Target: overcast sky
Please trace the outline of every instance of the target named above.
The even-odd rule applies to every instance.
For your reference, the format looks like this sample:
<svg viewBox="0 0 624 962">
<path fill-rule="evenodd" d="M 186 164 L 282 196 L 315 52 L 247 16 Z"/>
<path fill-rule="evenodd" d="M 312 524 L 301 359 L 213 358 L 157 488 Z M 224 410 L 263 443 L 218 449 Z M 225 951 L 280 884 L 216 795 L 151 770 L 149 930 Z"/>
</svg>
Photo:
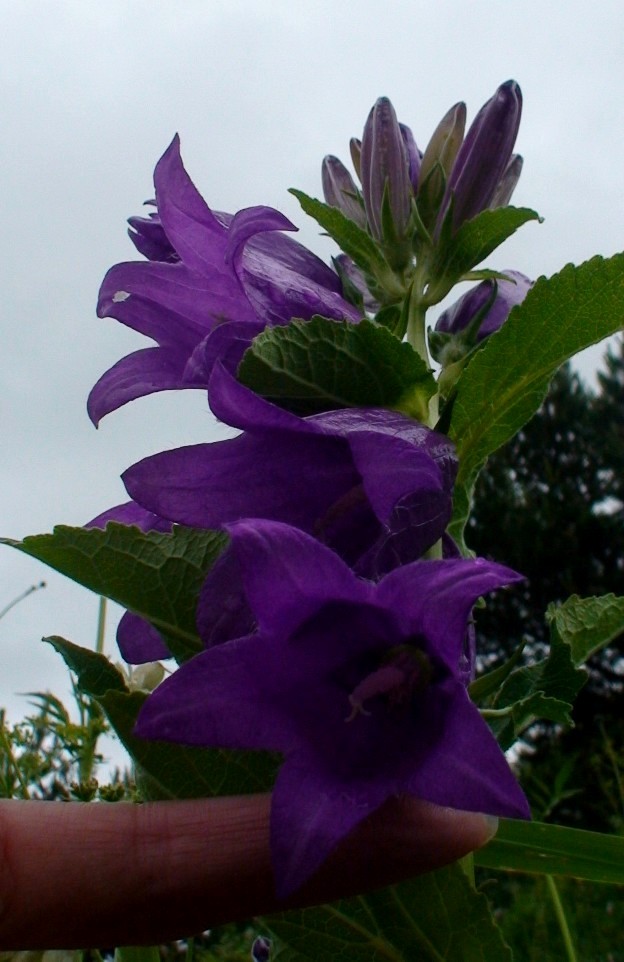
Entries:
<svg viewBox="0 0 624 962">
<path fill-rule="evenodd" d="M 328 258 L 332 251 L 286 191 L 291 185 L 320 196 L 320 159 L 329 152 L 348 160 L 348 138 L 359 134 L 373 100 L 387 94 L 422 147 L 445 110 L 459 99 L 467 101 L 470 119 L 501 82 L 513 76 L 522 86 L 525 108 L 517 147 L 526 162 L 514 203 L 535 207 L 545 218 L 544 225 L 529 224 L 491 260 L 492 266 L 517 268 L 532 276 L 624 248 L 622 165 L 624 149 L 621 96 L 624 85 L 624 7 L 620 0 L 594 2 L 541 0 L 362 0 L 357 4 L 328 0 L 298 5 L 289 0 L 109 0 L 105 3 L 64 0 L 0 0 L 0 69 L 3 93 L 0 181 L 3 232 L 0 535 L 15 537 L 52 530 L 54 523 L 81 524 L 125 497 L 118 474 L 129 464 L 154 451 L 221 435 L 200 392 L 164 394 L 141 400 L 107 417 L 97 432 L 85 415 L 86 394 L 99 375 L 123 354 L 149 343 L 111 319 L 97 320 L 94 307 L 99 284 L 109 265 L 134 256 L 124 223 L 151 196 L 153 165 L 178 130 L 186 167 L 210 205 L 228 211 L 259 203 L 277 206 L 302 227 L 300 239 Z M 59 658 L 38 641 L 43 634 L 61 634 L 84 646 L 94 643 L 97 598 L 4 547 L 0 551 L 0 607 L 43 576 L 49 586 L 0 620 L 0 706 L 8 705 L 15 719 L 25 707 L 15 693 L 50 688 L 63 695 L 69 686 Z M 594 351 L 581 368 L 590 377 L 601 351 Z M 114 619 L 110 619 L 108 651 L 114 654 Z"/>
</svg>

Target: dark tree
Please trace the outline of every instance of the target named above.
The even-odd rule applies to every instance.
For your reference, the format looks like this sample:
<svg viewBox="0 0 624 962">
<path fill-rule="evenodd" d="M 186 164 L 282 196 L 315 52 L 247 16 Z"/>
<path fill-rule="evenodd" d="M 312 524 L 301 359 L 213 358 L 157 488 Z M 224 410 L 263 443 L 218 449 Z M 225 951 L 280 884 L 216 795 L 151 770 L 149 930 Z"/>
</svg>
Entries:
<svg viewBox="0 0 624 962">
<path fill-rule="evenodd" d="M 514 590 L 497 594 L 477 615 L 478 644 L 482 663 L 498 663 L 511 653 L 523 637 L 528 639 L 527 658 L 540 654 L 549 637 L 544 615 L 549 602 L 565 600 L 569 595 L 624 594 L 624 351 L 621 343 L 608 351 L 596 392 L 589 390 L 568 365 L 559 370 L 541 409 L 512 442 L 493 455 L 479 480 L 467 540 L 476 553 L 505 563 L 527 575 L 527 582 Z M 535 753 L 523 763 L 523 779 L 539 815 L 554 816 L 558 821 L 606 831 L 624 827 L 624 729 L 622 703 L 624 698 L 623 639 L 591 659 L 589 681 L 577 699 L 574 711 L 575 727 L 564 732 L 547 725 L 534 728 L 530 741 Z"/>
</svg>

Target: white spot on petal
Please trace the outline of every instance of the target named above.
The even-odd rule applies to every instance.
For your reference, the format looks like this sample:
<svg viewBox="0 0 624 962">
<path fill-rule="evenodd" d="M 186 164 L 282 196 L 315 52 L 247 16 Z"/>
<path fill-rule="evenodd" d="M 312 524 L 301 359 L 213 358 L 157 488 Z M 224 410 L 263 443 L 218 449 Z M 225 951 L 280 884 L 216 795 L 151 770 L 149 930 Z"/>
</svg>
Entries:
<svg viewBox="0 0 624 962">
<path fill-rule="evenodd" d="M 114 294 L 112 299 L 113 303 L 117 303 L 122 302 L 126 300 L 131 296 L 129 292 L 120 290 Z"/>
</svg>

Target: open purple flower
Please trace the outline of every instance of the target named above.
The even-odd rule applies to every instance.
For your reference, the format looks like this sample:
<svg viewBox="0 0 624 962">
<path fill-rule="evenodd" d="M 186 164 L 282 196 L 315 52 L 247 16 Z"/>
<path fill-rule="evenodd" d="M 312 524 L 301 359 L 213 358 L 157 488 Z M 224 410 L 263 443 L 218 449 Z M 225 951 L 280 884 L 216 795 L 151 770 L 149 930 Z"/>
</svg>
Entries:
<svg viewBox="0 0 624 962">
<path fill-rule="evenodd" d="M 193 352 L 216 326 L 229 321 L 249 326 L 249 341 L 268 324 L 286 324 L 294 317 L 307 319 L 317 313 L 335 319 L 359 320 L 359 312 L 341 296 L 341 283 L 335 272 L 312 253 L 278 231 L 297 229 L 283 214 L 269 207 L 252 207 L 231 215 L 213 212 L 203 200 L 184 169 L 177 136 L 156 166 L 154 177 L 157 211 L 146 218 L 130 218 L 131 238 L 147 262 L 124 262 L 111 268 L 104 279 L 98 299 L 98 316 L 111 316 L 157 342 L 157 346 L 142 349 L 123 358 L 98 381 L 90 395 L 87 410 L 96 424 L 104 415 L 135 398 L 162 390 L 199 386 L 196 366 L 190 376 L 186 369 Z"/>
<path fill-rule="evenodd" d="M 271 816 L 272 856 L 279 897 L 295 891 L 314 873 L 340 840 L 389 798 L 403 793 L 457 809 L 526 818 L 529 807 L 499 748 L 457 674 L 470 609 L 480 595 L 520 579 L 516 572 L 479 559 L 418 562 L 398 568 L 376 584 L 358 578 L 333 552 L 302 532 L 274 522 L 248 521 L 233 525 L 229 532 L 258 629 L 252 634 L 209 649 L 184 665 L 149 697 L 139 716 L 136 733 L 142 737 L 236 749 L 267 749 L 282 752 L 285 758 L 274 789 Z"/>
<path fill-rule="evenodd" d="M 211 378 L 209 393 L 213 410 L 220 420 L 244 430 L 243 434 L 227 441 L 189 446 L 151 456 L 129 468 L 122 476 L 129 494 L 142 507 L 172 521 L 201 528 L 212 528 L 248 517 L 260 517 L 289 523 L 309 532 L 332 547 L 364 576 L 376 578 L 399 564 L 415 560 L 443 536 L 450 517 L 453 485 L 457 464 L 452 442 L 400 413 L 382 409 L 342 409 L 302 419 L 279 408 L 244 388 L 218 363 Z M 238 611 L 235 599 L 242 594 L 234 576 L 220 574 L 218 565 L 206 585 L 199 616 L 200 632 L 208 644 L 224 638 L 221 629 L 213 635 L 215 619 L 220 621 L 224 590 L 231 592 L 231 610 Z"/>
<path fill-rule="evenodd" d="M 302 418 L 280 408 L 243 387 L 221 364 L 216 364 L 210 382 L 211 409 L 221 421 L 244 431 L 238 437 L 218 442 L 193 445 L 153 455 L 127 469 L 122 478 L 130 496 L 146 510 L 174 522 L 207 529 L 249 516 L 264 517 L 296 525 L 333 545 L 351 563 L 361 562 L 374 545 L 376 561 L 387 543 L 408 527 L 412 538 L 411 557 L 402 557 L 400 563 L 417 558 L 442 536 L 448 521 L 457 462 L 453 442 L 401 413 L 379 408 L 347 408 Z"/>
</svg>

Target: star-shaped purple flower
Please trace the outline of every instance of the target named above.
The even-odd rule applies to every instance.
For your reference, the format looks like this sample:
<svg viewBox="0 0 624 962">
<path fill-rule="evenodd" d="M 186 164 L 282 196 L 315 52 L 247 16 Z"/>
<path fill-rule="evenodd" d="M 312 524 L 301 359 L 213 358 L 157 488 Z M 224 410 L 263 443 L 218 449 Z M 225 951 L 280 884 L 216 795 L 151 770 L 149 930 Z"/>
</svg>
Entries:
<svg viewBox="0 0 624 962">
<path fill-rule="evenodd" d="M 271 818 L 272 857 L 279 897 L 299 889 L 345 836 L 390 797 L 404 793 L 445 806 L 512 817 L 528 817 L 528 805 L 488 727 L 468 696 L 458 670 L 470 610 L 479 596 L 522 577 L 507 568 L 479 559 L 417 562 L 396 569 L 376 584 L 358 577 L 334 552 L 303 532 L 273 521 L 244 521 L 230 527 L 233 548 L 258 629 L 250 635 L 212 647 L 185 664 L 149 697 L 139 716 L 136 733 L 142 737 L 234 749 L 263 749 L 281 752 L 285 758 L 274 788 Z"/>
<path fill-rule="evenodd" d="M 281 212 L 268 207 L 251 207 L 232 215 L 213 212 L 198 193 L 182 163 L 177 135 L 156 166 L 154 177 L 157 212 L 145 218 L 130 218 L 130 237 L 148 261 L 119 263 L 106 274 L 98 297 L 98 316 L 111 316 L 157 342 L 157 346 L 143 348 L 121 359 L 93 386 L 88 403 L 89 414 L 96 425 L 103 416 L 131 400 L 161 390 L 207 386 L 197 379 L 197 364 L 186 370 L 195 350 L 215 327 L 231 321 L 247 328 L 247 343 L 268 324 L 286 324 L 294 317 L 308 319 L 316 313 L 334 319 L 357 321 L 362 315 L 341 296 L 341 283 L 336 273 L 305 247 L 277 232 L 297 230 Z"/>
</svg>

